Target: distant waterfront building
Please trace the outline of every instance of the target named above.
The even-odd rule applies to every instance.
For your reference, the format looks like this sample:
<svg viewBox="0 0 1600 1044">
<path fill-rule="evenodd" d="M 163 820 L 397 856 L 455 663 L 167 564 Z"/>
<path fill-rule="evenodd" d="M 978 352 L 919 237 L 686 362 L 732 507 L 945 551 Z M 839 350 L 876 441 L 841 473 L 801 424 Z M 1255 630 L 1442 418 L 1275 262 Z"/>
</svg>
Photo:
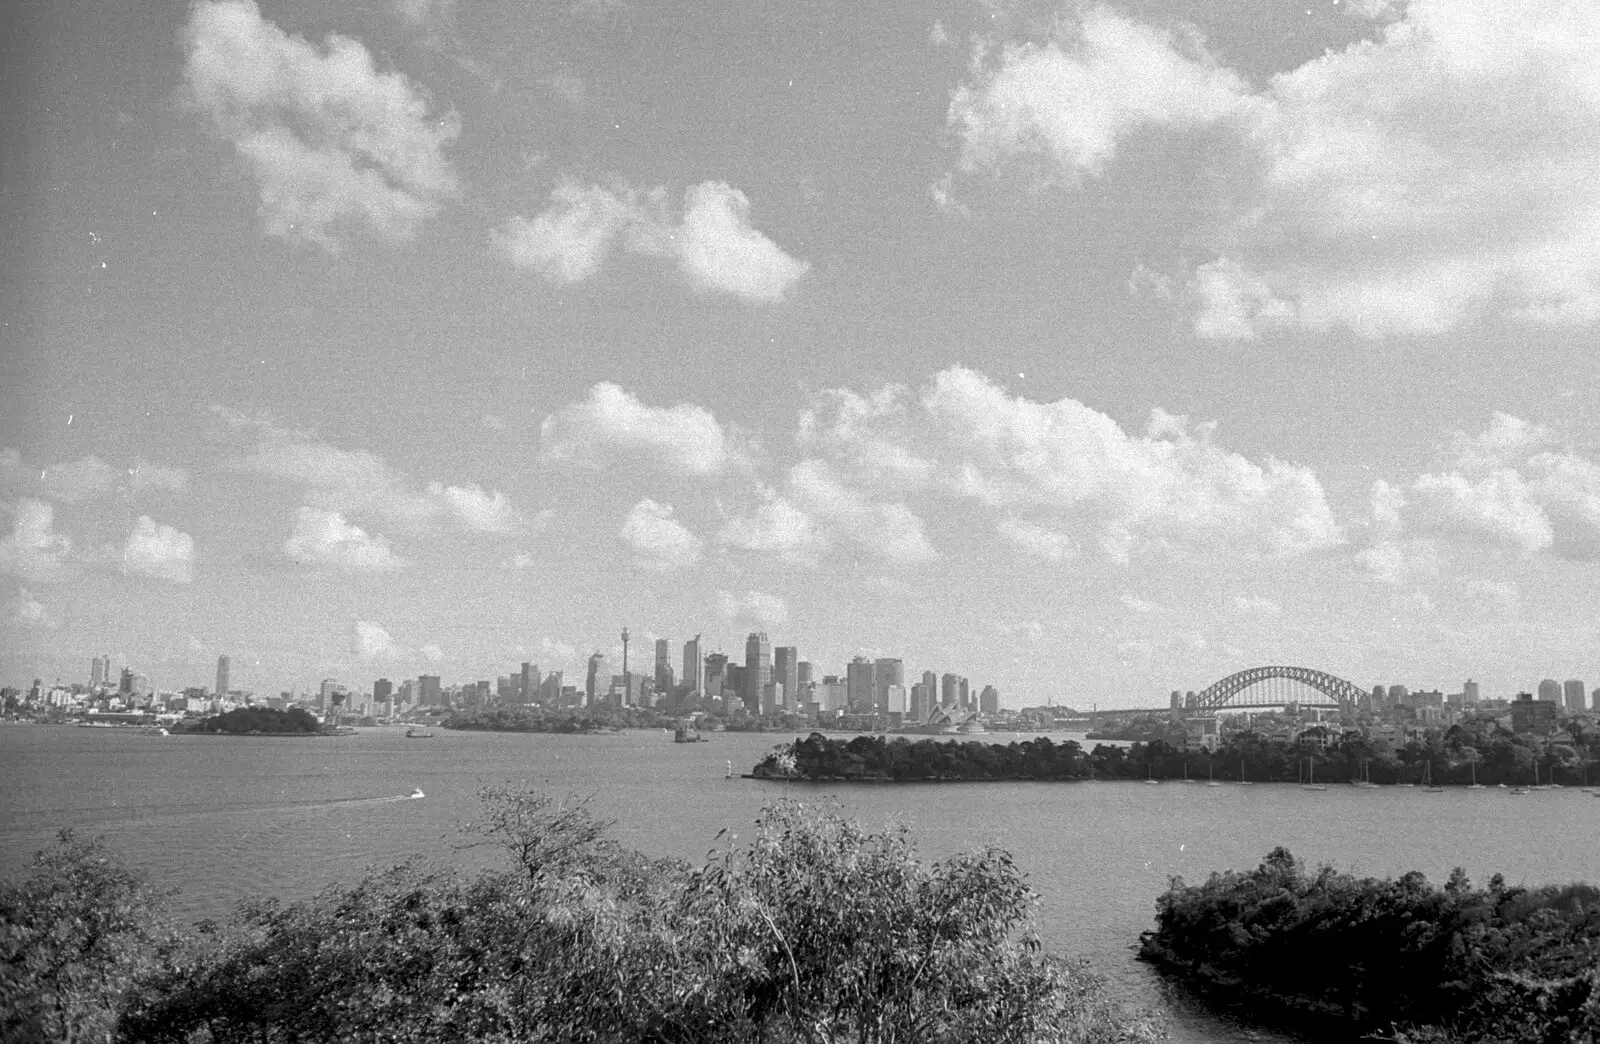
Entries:
<svg viewBox="0 0 1600 1044">
<path fill-rule="evenodd" d="M 1559 682 L 1551 678 L 1545 678 L 1540 681 L 1537 688 L 1538 699 L 1542 701 L 1548 701 L 1559 704 L 1562 698 L 1562 688 Z"/>
<path fill-rule="evenodd" d="M 1408 688 L 1403 685 L 1390 685 L 1387 692 L 1387 706 L 1391 708 L 1400 707 L 1407 707 L 1411 706 Z"/>
<path fill-rule="evenodd" d="M 979 712 L 986 715 L 994 715 L 999 713 L 999 696 L 997 688 L 991 684 L 984 686 L 980 693 L 979 700 Z"/>
<path fill-rule="evenodd" d="M 224 697 L 229 693 L 230 673 L 230 658 L 225 655 L 220 655 L 217 661 L 214 693 L 219 697 Z"/>
<path fill-rule="evenodd" d="M 902 660 L 898 658 L 879 658 L 874 661 L 874 686 L 873 701 L 876 712 L 885 715 L 892 712 L 889 705 L 888 690 L 892 687 L 904 687 L 904 668 Z M 899 712 L 903 714 L 905 709 L 903 702 Z"/>
<path fill-rule="evenodd" d="M 934 702 L 938 701 L 939 685 L 939 679 L 937 673 L 931 670 L 925 670 L 922 674 L 922 682 L 927 688 L 931 700 L 928 710 L 931 714 Z"/>
<path fill-rule="evenodd" d="M 1563 689 L 1565 710 L 1570 714 L 1580 714 L 1584 709 L 1585 688 L 1583 681 L 1576 679 L 1570 679 L 1564 682 Z"/>
<path fill-rule="evenodd" d="M 745 652 L 745 670 L 744 683 L 741 690 L 746 708 L 752 714 L 759 714 L 765 687 L 772 683 L 772 648 L 767 634 L 763 632 L 751 632 L 747 637 Z"/>
<path fill-rule="evenodd" d="M 920 723 L 925 722 L 932 713 L 933 703 L 931 691 L 925 682 L 920 682 L 912 686 L 908 700 L 908 715 L 914 720 Z"/>
<path fill-rule="evenodd" d="M 671 691 L 674 686 L 674 672 L 671 663 L 670 640 L 663 638 L 658 638 L 655 643 L 655 663 L 653 679 L 656 691 L 664 693 Z"/>
<path fill-rule="evenodd" d="M 97 655 L 92 660 L 90 686 L 91 690 L 97 690 L 103 685 L 108 684 L 110 679 L 110 659 L 108 654 L 103 658 Z"/>
<path fill-rule="evenodd" d="M 1463 689 L 1463 701 L 1466 706 L 1476 706 L 1480 700 L 1479 683 L 1469 678 L 1464 684 Z"/>
<path fill-rule="evenodd" d="M 814 668 L 812 662 L 803 660 L 798 662 L 797 667 L 797 684 L 803 689 L 814 683 Z"/>
<path fill-rule="evenodd" d="M 539 666 L 525 660 L 521 665 L 517 687 L 519 703 L 530 704 L 538 701 L 541 682 Z"/>
<path fill-rule="evenodd" d="M 445 701 L 439 676 L 420 675 L 417 680 L 417 695 L 418 703 L 424 706 L 442 706 Z"/>
<path fill-rule="evenodd" d="M 612 677 L 607 658 L 604 653 L 597 650 L 588 659 L 585 690 L 586 705 L 590 707 L 601 706 L 608 696 Z"/>
<path fill-rule="evenodd" d="M 1600 712 L 1600 687 L 1596 687 L 1591 694 L 1591 709 L 1596 712 Z"/>
<path fill-rule="evenodd" d="M 380 703 L 389 703 L 393 692 L 392 684 L 388 678 L 378 678 L 373 685 L 373 701 Z"/>
<path fill-rule="evenodd" d="M 1387 691 L 1384 685 L 1375 685 L 1370 696 L 1371 705 L 1370 709 L 1374 712 L 1381 712 L 1387 705 Z"/>
<path fill-rule="evenodd" d="M 538 702 L 549 708 L 560 708 L 563 703 L 562 697 L 564 688 L 564 671 L 556 670 L 548 673 L 539 683 L 538 690 Z"/>
<path fill-rule="evenodd" d="M 964 676 L 960 678 L 958 689 L 958 705 L 962 710 L 970 712 L 975 709 L 968 678 Z"/>
<path fill-rule="evenodd" d="M 726 654 L 718 652 L 706 655 L 704 662 L 703 691 L 708 698 L 720 698 L 731 683 L 728 676 L 729 658 Z"/>
<path fill-rule="evenodd" d="M 875 708 L 875 697 L 876 689 L 875 678 L 876 670 L 874 662 L 861 656 L 856 656 L 848 663 L 846 677 L 848 708 L 852 713 L 865 713 Z"/>
<path fill-rule="evenodd" d="M 835 714 L 849 709 L 849 696 L 847 683 L 836 676 L 825 676 L 822 682 L 816 685 L 816 697 L 820 712 L 826 714 Z"/>
<path fill-rule="evenodd" d="M 783 687 L 783 706 L 791 712 L 798 712 L 797 700 L 801 689 L 800 668 L 797 646 L 782 646 L 775 649 L 773 653 L 773 681 Z"/>
<path fill-rule="evenodd" d="M 1511 705 L 1512 731 L 1517 733 L 1544 732 L 1555 724 L 1557 717 L 1557 703 L 1551 700 L 1535 699 L 1530 693 L 1519 693 Z"/>
<path fill-rule="evenodd" d="M 886 715 L 893 721 L 903 721 L 907 713 L 908 707 L 907 691 L 903 685 L 895 684 L 884 688 L 884 700 L 879 713 Z"/>
<path fill-rule="evenodd" d="M 120 694 L 127 695 L 133 692 L 134 673 L 131 668 L 125 667 L 121 669 L 118 690 Z"/>
</svg>

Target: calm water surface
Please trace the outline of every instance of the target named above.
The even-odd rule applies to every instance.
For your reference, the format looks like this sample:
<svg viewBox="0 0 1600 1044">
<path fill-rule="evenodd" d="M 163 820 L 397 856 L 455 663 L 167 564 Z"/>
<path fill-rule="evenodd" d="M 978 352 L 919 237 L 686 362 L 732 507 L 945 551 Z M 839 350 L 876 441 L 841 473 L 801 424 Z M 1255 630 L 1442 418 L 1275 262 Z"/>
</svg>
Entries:
<svg viewBox="0 0 1600 1044">
<path fill-rule="evenodd" d="M 700 861 L 723 828 L 743 833 L 763 806 L 784 795 L 832 801 L 871 827 L 896 817 L 910 824 L 925 856 L 936 857 L 992 843 L 1010 850 L 1040 895 L 1041 934 L 1051 950 L 1087 956 L 1129 1002 L 1172 1010 L 1179 1044 L 1281 1039 L 1211 1019 L 1166 994 L 1156 976 L 1131 956 L 1139 932 L 1151 925 L 1155 898 L 1174 874 L 1198 881 L 1214 870 L 1253 868 L 1274 845 L 1284 844 L 1303 860 L 1378 876 L 1420 869 L 1437 882 L 1460 864 L 1480 883 L 1495 871 L 1526 885 L 1600 878 L 1600 799 L 1572 788 L 1514 797 L 1502 790 L 1331 789 L 1313 793 L 1288 785 L 990 783 L 940 786 L 808 785 L 726 780 L 726 768 L 746 772 L 782 734 L 713 734 L 702 744 L 677 745 L 664 734 L 640 731 L 597 736 L 435 732 L 433 739 L 405 739 L 402 730 L 376 729 L 341 738 L 151 737 L 123 730 L 0 725 L 0 871 L 15 872 L 63 826 L 105 836 L 114 851 L 162 887 L 180 889 L 175 908 L 184 916 L 223 918 L 244 895 L 301 896 L 413 857 L 461 861 L 488 859 L 487 852 L 457 852 L 458 826 L 474 816 L 478 785 L 509 780 L 588 795 L 624 843 L 650 853 Z"/>
</svg>

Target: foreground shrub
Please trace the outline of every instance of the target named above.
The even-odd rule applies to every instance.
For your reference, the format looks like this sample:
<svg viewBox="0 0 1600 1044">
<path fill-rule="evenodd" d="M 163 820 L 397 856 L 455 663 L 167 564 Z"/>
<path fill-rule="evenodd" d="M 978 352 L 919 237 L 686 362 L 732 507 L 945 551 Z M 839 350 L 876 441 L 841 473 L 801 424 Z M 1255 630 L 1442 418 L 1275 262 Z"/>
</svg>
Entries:
<svg viewBox="0 0 1600 1044">
<path fill-rule="evenodd" d="M 53 1022 L 37 1040 L 113 1039 L 196 1044 L 303 1042 L 653 1042 L 657 1044 L 971 1042 L 1014 1044 L 1141 1044 L 1164 1038 L 1151 1017 L 1126 1013 L 1107 1000 L 1102 984 L 1083 968 L 1042 954 L 1032 928 L 1033 896 L 1007 854 L 993 849 L 925 864 L 903 828 L 871 833 L 829 811 L 785 803 L 763 813 L 748 844 L 730 843 L 698 869 L 621 848 L 583 804 L 504 787 L 484 789 L 484 815 L 468 828 L 469 844 L 496 844 L 507 854 L 506 867 L 473 875 L 407 864 L 298 903 L 251 902 L 225 927 L 201 926 L 169 953 L 117 890 L 100 894 L 127 912 L 121 975 L 104 987 L 84 976 L 63 979 L 56 996 L 95 1012 L 65 1030 Z M 57 847 L 40 862 L 54 871 L 88 858 L 91 871 L 123 881 L 95 847 Z M 42 923 L 46 912 L 22 898 L 17 923 Z M 15 893 L 26 897 L 56 894 L 36 881 Z"/>
</svg>

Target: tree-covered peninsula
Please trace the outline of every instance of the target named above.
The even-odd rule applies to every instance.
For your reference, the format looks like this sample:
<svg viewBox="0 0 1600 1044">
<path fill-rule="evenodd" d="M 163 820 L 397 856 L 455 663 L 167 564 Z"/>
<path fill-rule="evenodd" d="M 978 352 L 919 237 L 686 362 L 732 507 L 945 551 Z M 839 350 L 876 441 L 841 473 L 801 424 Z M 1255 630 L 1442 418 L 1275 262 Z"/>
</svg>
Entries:
<svg viewBox="0 0 1600 1044">
<path fill-rule="evenodd" d="M 1156 927 L 1143 935 L 1140 955 L 1221 999 L 1259 1010 L 1264 1004 L 1290 1020 L 1318 1027 L 1318 1038 L 1333 1036 L 1434 1044 L 1587 1044 L 1600 1039 L 1600 889 L 1584 884 L 1530 888 L 1508 886 L 1497 874 L 1485 889 L 1474 888 L 1459 868 L 1441 888 L 1414 871 L 1396 879 L 1360 878 L 1325 867 L 1309 872 L 1287 851 L 1278 847 L 1253 872 L 1217 874 L 1193 887 L 1176 878 L 1158 901 Z"/>
<path fill-rule="evenodd" d="M 324 726 L 313 714 L 299 707 L 281 711 L 264 707 L 243 707 L 203 719 L 186 731 L 204 733 L 242 735 L 256 734 L 269 735 L 293 735 L 314 734 L 324 731 Z"/>
<path fill-rule="evenodd" d="M 1032 924 L 1033 895 L 1007 853 L 992 849 L 924 862 L 904 828 L 871 833 L 830 812 L 785 803 L 763 812 L 749 840 L 720 849 L 699 866 L 648 857 L 620 846 L 583 805 L 512 787 L 491 787 L 464 843 L 496 846 L 506 855 L 498 867 L 472 874 L 413 863 L 292 903 L 249 901 L 228 924 L 181 929 L 162 918 L 159 897 L 97 844 L 66 834 L 36 858 L 32 876 L 0 886 L 0 1040 L 153 1042 L 162 1044 L 332 1044 L 356 1040 L 405 1044 L 599 1044 L 844 1044 L 1152 1044 L 1166 1038 L 1159 1019 L 1116 1006 L 1086 967 L 1041 952 Z"/>
</svg>

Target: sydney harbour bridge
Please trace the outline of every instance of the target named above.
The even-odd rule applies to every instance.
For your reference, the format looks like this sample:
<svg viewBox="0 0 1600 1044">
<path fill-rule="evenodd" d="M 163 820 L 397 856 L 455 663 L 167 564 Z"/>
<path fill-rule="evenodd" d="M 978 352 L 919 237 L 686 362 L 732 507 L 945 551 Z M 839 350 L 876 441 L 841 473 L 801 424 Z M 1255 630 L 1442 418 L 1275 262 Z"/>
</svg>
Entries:
<svg viewBox="0 0 1600 1044">
<path fill-rule="evenodd" d="M 1366 694 L 1365 690 L 1347 680 L 1317 669 L 1296 666 L 1272 665 L 1251 668 L 1234 673 L 1197 692 L 1174 696 L 1178 706 L 1185 715 L 1210 715 L 1226 710 L 1264 709 L 1294 705 L 1304 708 L 1317 707 L 1353 712 Z"/>
</svg>

